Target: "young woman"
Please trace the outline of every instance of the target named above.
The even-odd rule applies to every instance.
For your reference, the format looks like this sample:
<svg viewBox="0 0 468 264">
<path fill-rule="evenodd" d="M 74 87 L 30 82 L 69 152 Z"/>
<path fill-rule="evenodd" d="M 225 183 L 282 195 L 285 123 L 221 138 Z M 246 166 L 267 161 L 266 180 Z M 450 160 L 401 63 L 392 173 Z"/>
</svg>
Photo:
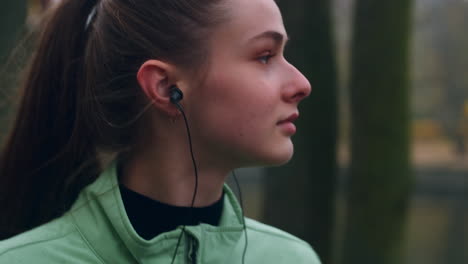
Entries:
<svg viewBox="0 0 468 264">
<path fill-rule="evenodd" d="M 306 78 L 282 56 L 287 37 L 279 10 L 273 0 L 64 0 L 49 16 L 27 75 L 16 120 L 0 160 L 0 209 L 0 240 L 0 263 L 297 263 L 319 263 L 318 258 L 308 244 L 284 232 L 243 217 L 242 211 L 231 190 L 223 184 L 230 171 L 236 168 L 257 165 L 277 165 L 287 162 L 294 152 L 291 138 L 296 129 L 293 122 L 298 116 L 297 108 L 300 101 L 309 95 L 311 88 Z M 116 158 L 105 166 L 101 157 L 116 153 Z"/>
</svg>

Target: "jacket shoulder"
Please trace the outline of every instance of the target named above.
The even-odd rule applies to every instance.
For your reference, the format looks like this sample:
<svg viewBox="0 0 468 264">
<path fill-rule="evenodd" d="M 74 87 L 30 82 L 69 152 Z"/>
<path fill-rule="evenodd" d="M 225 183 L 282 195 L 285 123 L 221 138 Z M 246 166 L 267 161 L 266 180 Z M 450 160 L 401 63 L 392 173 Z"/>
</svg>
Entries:
<svg viewBox="0 0 468 264">
<path fill-rule="evenodd" d="M 249 218 L 246 218 L 246 225 L 248 234 L 249 242 L 256 245 L 263 245 L 262 247 L 275 261 L 270 263 L 300 263 L 319 264 L 321 263 L 318 256 L 312 248 L 307 242 L 279 229 L 259 222 Z"/>
<path fill-rule="evenodd" d="M 66 215 L 62 217 L 6 240 L 0 241 L 0 264 L 33 263 L 48 263 L 52 264 L 57 263 L 100 263 L 90 247 L 82 237 L 78 230 Z"/>
</svg>

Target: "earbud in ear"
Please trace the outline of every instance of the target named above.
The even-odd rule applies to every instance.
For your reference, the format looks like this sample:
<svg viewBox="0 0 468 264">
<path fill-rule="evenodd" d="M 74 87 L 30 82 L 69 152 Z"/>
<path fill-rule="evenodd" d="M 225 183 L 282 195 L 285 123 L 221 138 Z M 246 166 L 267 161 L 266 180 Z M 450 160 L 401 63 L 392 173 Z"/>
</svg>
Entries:
<svg viewBox="0 0 468 264">
<path fill-rule="evenodd" d="M 175 104 L 177 105 L 183 98 L 183 94 L 181 90 L 175 85 L 173 85 L 169 88 L 170 94 L 170 99 L 171 103 Z"/>
</svg>

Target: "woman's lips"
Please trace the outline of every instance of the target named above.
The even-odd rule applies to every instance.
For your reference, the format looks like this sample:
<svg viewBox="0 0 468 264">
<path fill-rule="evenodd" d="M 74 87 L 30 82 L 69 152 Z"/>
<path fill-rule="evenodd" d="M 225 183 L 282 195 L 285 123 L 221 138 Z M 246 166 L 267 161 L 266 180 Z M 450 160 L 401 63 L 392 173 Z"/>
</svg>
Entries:
<svg viewBox="0 0 468 264">
<path fill-rule="evenodd" d="M 300 113 L 296 112 L 292 114 L 287 118 L 278 122 L 278 124 L 284 123 L 287 122 L 293 122 L 298 119 L 299 115 L 299 114 Z"/>
<path fill-rule="evenodd" d="M 278 122 L 277 124 L 284 132 L 286 134 L 290 136 L 296 133 L 296 127 L 293 122 L 299 117 L 299 114 L 297 112 L 292 114 L 287 118 Z"/>
</svg>

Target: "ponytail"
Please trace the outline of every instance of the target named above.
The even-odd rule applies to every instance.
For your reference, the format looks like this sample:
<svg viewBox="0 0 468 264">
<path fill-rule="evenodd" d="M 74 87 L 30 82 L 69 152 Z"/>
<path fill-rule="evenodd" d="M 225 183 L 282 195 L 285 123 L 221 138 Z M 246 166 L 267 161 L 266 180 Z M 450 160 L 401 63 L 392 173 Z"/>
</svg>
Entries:
<svg viewBox="0 0 468 264">
<path fill-rule="evenodd" d="M 94 5 L 94 0 L 68 0 L 61 3 L 45 22 L 45 27 L 40 36 L 38 46 L 27 71 L 22 89 L 17 116 L 0 156 L 0 240 L 5 239 L 51 220 L 63 214 L 72 204 L 81 189 L 96 178 L 99 168 L 95 145 L 91 134 L 84 124 L 78 100 L 84 93 L 82 87 L 85 82 L 83 75 L 84 70 L 83 59 L 87 37 L 86 26 L 88 17 Z"/>
</svg>

